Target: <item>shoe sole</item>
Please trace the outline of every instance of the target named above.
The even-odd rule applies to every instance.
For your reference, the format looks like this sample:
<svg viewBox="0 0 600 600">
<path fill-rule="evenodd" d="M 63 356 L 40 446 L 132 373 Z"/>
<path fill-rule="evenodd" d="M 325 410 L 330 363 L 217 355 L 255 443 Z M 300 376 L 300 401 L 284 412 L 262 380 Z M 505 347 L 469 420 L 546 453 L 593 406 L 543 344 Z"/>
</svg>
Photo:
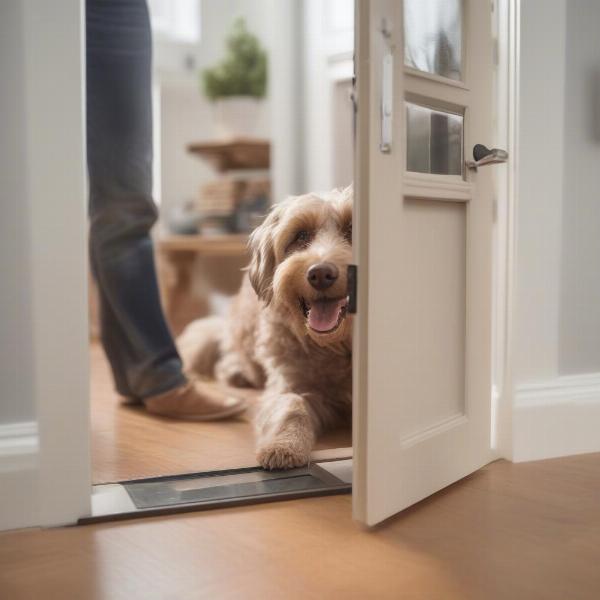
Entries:
<svg viewBox="0 0 600 600">
<path fill-rule="evenodd" d="M 216 413 L 202 414 L 197 415 L 191 414 L 183 414 L 173 413 L 175 414 L 153 412 L 152 410 L 146 409 L 148 413 L 157 416 L 180 420 L 203 422 L 201 421 L 213 421 L 222 420 L 243 413 L 247 408 L 247 403 L 242 404 Z"/>
</svg>

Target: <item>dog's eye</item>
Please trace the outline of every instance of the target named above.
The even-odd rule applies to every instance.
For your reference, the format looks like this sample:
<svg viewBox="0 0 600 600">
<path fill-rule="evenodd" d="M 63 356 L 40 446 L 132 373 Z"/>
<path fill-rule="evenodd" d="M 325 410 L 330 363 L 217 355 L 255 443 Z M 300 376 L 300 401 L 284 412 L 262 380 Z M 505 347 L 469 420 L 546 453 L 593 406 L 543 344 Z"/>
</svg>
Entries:
<svg viewBox="0 0 600 600">
<path fill-rule="evenodd" d="M 344 230 L 344 236 L 346 240 L 349 244 L 352 244 L 352 223 L 348 224 Z"/>
<path fill-rule="evenodd" d="M 288 251 L 308 246 L 313 237 L 311 232 L 307 230 L 301 230 L 297 232 L 287 248 Z"/>
</svg>

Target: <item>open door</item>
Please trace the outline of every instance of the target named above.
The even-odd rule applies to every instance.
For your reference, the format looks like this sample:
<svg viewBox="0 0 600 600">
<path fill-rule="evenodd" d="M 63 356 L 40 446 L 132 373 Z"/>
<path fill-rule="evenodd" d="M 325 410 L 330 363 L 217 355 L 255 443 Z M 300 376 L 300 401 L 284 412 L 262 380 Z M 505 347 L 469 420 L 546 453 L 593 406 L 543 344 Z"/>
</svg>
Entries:
<svg viewBox="0 0 600 600">
<path fill-rule="evenodd" d="M 357 96 L 358 100 L 355 220 L 355 254 L 358 267 L 358 304 L 354 360 L 354 517 L 371 526 L 460 479 L 490 461 L 491 365 L 491 243 L 493 216 L 493 163 L 506 160 L 504 152 L 481 147 L 493 140 L 493 76 L 492 3 L 469 0 L 357 0 Z"/>
</svg>

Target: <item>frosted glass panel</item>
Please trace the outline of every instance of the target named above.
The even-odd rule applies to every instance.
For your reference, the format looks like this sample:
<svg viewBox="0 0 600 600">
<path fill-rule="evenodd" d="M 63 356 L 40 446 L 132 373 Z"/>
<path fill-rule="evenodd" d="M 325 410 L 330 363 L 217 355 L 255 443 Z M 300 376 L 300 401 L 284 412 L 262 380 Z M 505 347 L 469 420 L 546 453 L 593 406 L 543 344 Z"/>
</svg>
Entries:
<svg viewBox="0 0 600 600">
<path fill-rule="evenodd" d="M 462 80 L 462 0 L 404 0 L 404 15 L 405 65 L 418 70 L 456 80 Z"/>
<path fill-rule="evenodd" d="M 406 103 L 407 115 L 406 123 L 407 137 L 407 171 L 436 174 L 455 175 L 462 175 L 463 116 L 455 114 L 433 110 L 427 107 L 411 103 Z"/>
</svg>

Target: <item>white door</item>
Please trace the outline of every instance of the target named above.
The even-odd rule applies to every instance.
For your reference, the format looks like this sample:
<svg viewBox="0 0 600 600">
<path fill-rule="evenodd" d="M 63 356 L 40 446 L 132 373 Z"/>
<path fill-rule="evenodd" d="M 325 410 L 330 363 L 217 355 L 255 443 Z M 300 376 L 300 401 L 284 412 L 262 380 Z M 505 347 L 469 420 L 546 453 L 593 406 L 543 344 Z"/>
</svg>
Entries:
<svg viewBox="0 0 600 600">
<path fill-rule="evenodd" d="M 464 161 L 472 159 L 474 144 L 492 144 L 492 101 L 493 59 L 491 2 L 484 0 L 359 0 L 357 7 L 357 93 L 358 99 L 355 228 L 355 250 L 358 267 L 358 310 L 355 345 L 354 498 L 355 517 L 371 526 L 463 477 L 490 461 L 491 363 L 491 242 L 493 211 L 493 165 L 467 169 Z"/>
</svg>

